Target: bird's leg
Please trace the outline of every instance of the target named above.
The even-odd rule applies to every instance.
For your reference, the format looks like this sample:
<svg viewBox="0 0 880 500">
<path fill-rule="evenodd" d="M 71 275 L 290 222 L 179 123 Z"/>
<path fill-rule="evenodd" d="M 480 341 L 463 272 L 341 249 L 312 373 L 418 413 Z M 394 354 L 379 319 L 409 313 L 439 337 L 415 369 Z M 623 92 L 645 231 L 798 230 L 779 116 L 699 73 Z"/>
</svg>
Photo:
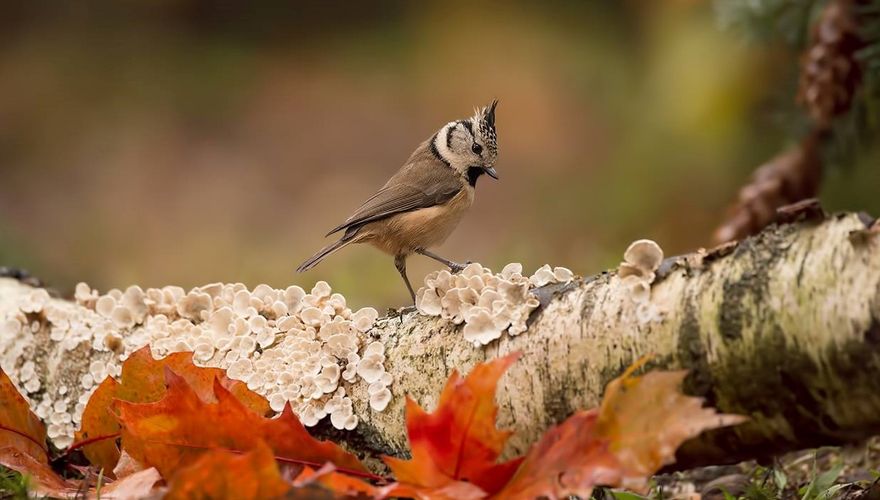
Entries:
<svg viewBox="0 0 880 500">
<path fill-rule="evenodd" d="M 469 261 L 464 264 L 457 263 L 442 257 L 427 250 L 423 249 L 417 249 L 416 252 L 427 257 L 431 258 L 448 266 L 453 273 L 457 273 L 462 271 L 471 262 Z"/>
<path fill-rule="evenodd" d="M 406 255 L 397 255 L 395 258 L 395 266 L 402 277 L 404 281 L 414 303 L 415 303 L 415 293 L 407 276 L 406 269 Z"/>
</svg>

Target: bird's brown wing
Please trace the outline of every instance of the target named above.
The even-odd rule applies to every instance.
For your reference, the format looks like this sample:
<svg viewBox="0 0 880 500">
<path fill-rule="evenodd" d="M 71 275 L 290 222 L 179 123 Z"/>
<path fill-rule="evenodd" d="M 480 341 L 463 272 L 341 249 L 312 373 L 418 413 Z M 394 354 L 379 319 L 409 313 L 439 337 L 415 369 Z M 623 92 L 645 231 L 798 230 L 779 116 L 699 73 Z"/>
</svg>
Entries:
<svg viewBox="0 0 880 500">
<path fill-rule="evenodd" d="M 390 179 L 383 188 L 370 198 L 351 216 L 342 224 L 329 231 L 329 235 L 344 229 L 355 228 L 367 223 L 382 219 L 398 213 L 406 212 L 442 204 L 454 197 L 465 185 L 461 177 L 450 167 L 432 157 L 409 163 Z"/>
</svg>

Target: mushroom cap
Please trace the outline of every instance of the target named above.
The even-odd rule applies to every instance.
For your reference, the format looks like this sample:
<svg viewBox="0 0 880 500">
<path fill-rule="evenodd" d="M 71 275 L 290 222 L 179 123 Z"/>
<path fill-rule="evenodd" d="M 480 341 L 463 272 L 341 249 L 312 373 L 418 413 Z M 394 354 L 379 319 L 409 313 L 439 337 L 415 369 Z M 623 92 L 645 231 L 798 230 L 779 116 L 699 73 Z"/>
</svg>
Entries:
<svg viewBox="0 0 880 500">
<path fill-rule="evenodd" d="M 620 279 L 625 279 L 631 277 L 636 277 L 643 280 L 652 281 L 649 277 L 653 275 L 651 271 L 643 269 L 633 264 L 626 262 L 621 262 L 618 268 L 617 274 Z"/>
<path fill-rule="evenodd" d="M 416 298 L 416 307 L 419 312 L 427 316 L 437 316 L 441 315 L 443 308 L 441 304 L 440 296 L 438 296 L 438 290 L 427 287 L 423 287 L 418 292 Z"/>
<path fill-rule="evenodd" d="M 646 239 L 640 239 L 631 243 L 624 253 L 624 261 L 645 271 L 655 271 L 660 265 L 663 259 L 663 252 L 660 246 L 656 242 Z"/>
<path fill-rule="evenodd" d="M 377 392 L 370 395 L 370 405 L 373 410 L 379 412 L 384 411 L 390 402 L 392 398 L 392 394 L 387 388 L 383 388 L 383 389 Z"/>
<path fill-rule="evenodd" d="M 379 317 L 378 311 L 371 307 L 366 307 L 359 310 L 351 315 L 351 320 L 355 328 L 359 331 L 364 333 L 371 329 L 373 325 Z"/>
<path fill-rule="evenodd" d="M 647 302 L 650 298 L 650 286 L 649 282 L 635 275 L 631 275 L 620 281 L 625 286 L 632 301 L 638 304 Z"/>
<path fill-rule="evenodd" d="M 201 292 L 196 289 L 194 289 L 184 297 L 177 304 L 176 309 L 179 315 L 184 318 L 196 320 L 200 319 L 202 311 L 210 311 L 212 308 L 212 298 L 209 294 Z"/>
<path fill-rule="evenodd" d="M 314 286 L 310 294 L 318 298 L 325 298 L 330 297 L 332 290 L 329 284 L 325 281 L 318 281 Z"/>
<path fill-rule="evenodd" d="M 489 311 L 485 308 L 479 307 L 474 307 L 470 309 L 466 318 L 466 324 L 463 330 L 463 335 L 465 339 L 470 341 L 477 345 L 485 345 L 499 338 L 503 332 L 503 328 L 498 327 Z"/>
<path fill-rule="evenodd" d="M 529 279 L 530 283 L 535 287 L 541 287 L 546 285 L 555 281 L 556 278 L 553 271 L 549 265 L 545 264 L 545 265 L 536 270 L 536 271 Z"/>
<path fill-rule="evenodd" d="M 104 317 L 109 318 L 113 311 L 116 306 L 116 299 L 109 295 L 104 295 L 97 299 L 95 306 L 97 313 Z"/>
<path fill-rule="evenodd" d="M 553 269 L 553 273 L 556 281 L 562 283 L 568 283 L 574 279 L 574 274 L 569 268 L 558 266 Z"/>
<path fill-rule="evenodd" d="M 284 300 L 288 307 L 289 312 L 297 312 L 301 306 L 302 301 L 306 294 L 302 288 L 298 286 L 291 286 L 284 290 Z"/>
<path fill-rule="evenodd" d="M 513 278 L 522 277 L 523 267 L 521 263 L 510 263 L 503 267 L 500 274 L 505 280 L 515 279 Z"/>
<path fill-rule="evenodd" d="M 381 379 L 382 376 L 385 372 L 382 363 L 383 359 L 384 358 L 374 354 L 366 356 L 359 361 L 357 367 L 357 373 L 368 383 L 373 383 Z"/>
<path fill-rule="evenodd" d="M 444 269 L 430 274 L 426 277 L 425 282 L 426 286 L 437 290 L 438 294 L 442 294 L 454 287 L 454 276 L 449 271 Z"/>
</svg>

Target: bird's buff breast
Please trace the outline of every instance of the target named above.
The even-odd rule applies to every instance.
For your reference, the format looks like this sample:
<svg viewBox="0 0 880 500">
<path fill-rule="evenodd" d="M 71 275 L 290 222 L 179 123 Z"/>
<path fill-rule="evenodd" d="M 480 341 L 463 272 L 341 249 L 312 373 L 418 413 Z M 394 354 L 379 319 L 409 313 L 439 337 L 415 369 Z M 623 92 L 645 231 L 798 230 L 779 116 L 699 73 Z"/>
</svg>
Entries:
<svg viewBox="0 0 880 500">
<path fill-rule="evenodd" d="M 363 232 L 369 235 L 365 240 L 382 250 L 393 255 L 413 253 L 416 249 L 433 247 L 442 244 L 453 231 L 473 202 L 474 193 L 472 189 L 465 188 L 445 204 L 395 215 L 386 219 L 369 224 Z"/>
</svg>

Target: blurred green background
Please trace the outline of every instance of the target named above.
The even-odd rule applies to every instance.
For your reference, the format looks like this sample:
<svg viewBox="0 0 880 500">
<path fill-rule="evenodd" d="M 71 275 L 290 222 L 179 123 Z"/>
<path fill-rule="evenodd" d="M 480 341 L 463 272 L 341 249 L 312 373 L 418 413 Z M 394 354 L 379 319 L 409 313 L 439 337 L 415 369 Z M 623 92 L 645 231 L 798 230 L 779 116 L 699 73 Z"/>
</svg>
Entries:
<svg viewBox="0 0 880 500">
<path fill-rule="evenodd" d="M 791 118 L 781 111 L 792 104 L 797 55 L 782 45 L 747 43 L 739 32 L 721 28 L 709 1 L 495 2 L 276 2 L 138 1 L 4 2 L 0 23 L 0 265 L 23 266 L 64 292 L 81 280 L 100 288 L 176 284 L 186 287 L 217 281 L 309 286 L 323 278 L 357 305 L 392 306 L 409 300 L 390 258 L 369 247 L 349 247 L 304 276 L 292 273 L 296 266 L 324 244 L 323 233 L 346 217 L 400 166 L 415 146 L 448 121 L 470 115 L 473 107 L 498 97 L 499 181 L 481 180 L 472 212 L 438 253 L 499 268 L 511 261 L 523 262 L 528 272 L 545 263 L 564 265 L 585 276 L 616 265 L 629 241 L 643 236 L 657 240 L 670 255 L 707 245 L 728 204 L 754 168 L 795 141 Z M 880 155 L 874 148 L 848 167 L 830 169 L 822 192 L 827 208 L 880 212 Z M 415 284 L 439 265 L 422 257 L 410 258 L 410 275 Z"/>
</svg>

